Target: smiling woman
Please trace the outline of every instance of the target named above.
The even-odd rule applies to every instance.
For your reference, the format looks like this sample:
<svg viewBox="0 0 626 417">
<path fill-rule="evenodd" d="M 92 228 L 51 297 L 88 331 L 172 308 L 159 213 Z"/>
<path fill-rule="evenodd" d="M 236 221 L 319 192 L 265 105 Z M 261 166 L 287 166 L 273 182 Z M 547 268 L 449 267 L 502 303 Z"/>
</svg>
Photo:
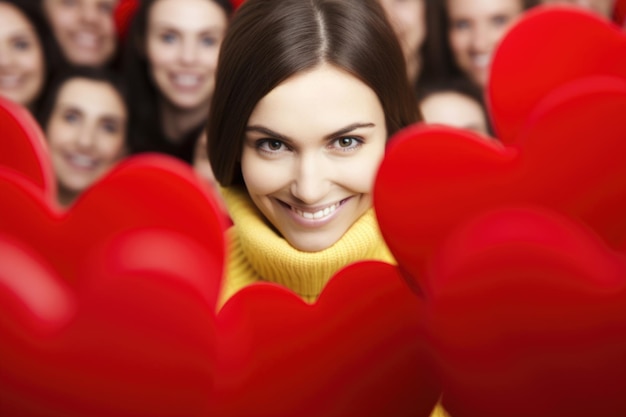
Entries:
<svg viewBox="0 0 626 417">
<path fill-rule="evenodd" d="M 54 35 L 67 61 L 73 65 L 99 67 L 107 65 L 112 60 L 117 48 L 117 37 L 113 15 L 118 0 L 41 0 L 44 11 L 53 30 Z"/>
<path fill-rule="evenodd" d="M 13 101 L 35 112 L 38 101 L 47 81 L 47 74 L 59 65 L 60 53 L 50 41 L 51 34 L 44 17 L 41 13 L 37 4 L 24 0 L 0 0 L 0 95 Z"/>
<path fill-rule="evenodd" d="M 237 13 L 223 43 L 207 133 L 209 140 L 208 154 L 234 224 L 229 231 L 230 251 L 223 301 L 243 286 L 260 281 L 273 282 L 287 287 L 307 301 L 314 301 L 330 278 L 341 268 L 359 260 L 372 259 L 394 262 L 378 230 L 372 206 L 373 183 L 389 137 L 401 128 L 421 120 L 407 76 L 401 47 L 377 0 L 247 0 Z"/>
<path fill-rule="evenodd" d="M 124 99 L 124 89 L 116 75 L 104 69 L 72 68 L 62 73 L 53 82 L 49 91 L 46 95 L 38 119 L 48 141 L 50 156 L 57 180 L 59 193 L 58 198 L 60 204 L 66 206 L 70 204 L 84 191 L 109 171 L 126 153 L 127 108 Z"/>
<path fill-rule="evenodd" d="M 134 153 L 152 151 L 166 153 L 191 163 L 197 139 L 207 120 L 215 83 L 215 73 L 219 51 L 228 23 L 232 8 L 228 0 L 146 0 L 141 3 L 132 23 L 124 63 L 126 78 L 130 80 L 131 120 L 131 149 Z"/>
</svg>

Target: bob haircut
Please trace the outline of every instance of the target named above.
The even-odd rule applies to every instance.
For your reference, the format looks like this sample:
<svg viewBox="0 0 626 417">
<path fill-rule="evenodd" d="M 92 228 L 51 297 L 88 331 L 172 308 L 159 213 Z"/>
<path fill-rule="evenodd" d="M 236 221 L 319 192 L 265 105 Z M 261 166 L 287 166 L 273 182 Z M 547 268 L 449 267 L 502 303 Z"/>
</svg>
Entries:
<svg viewBox="0 0 626 417">
<path fill-rule="evenodd" d="M 378 96 L 385 114 L 388 137 L 404 127 L 421 120 L 412 88 L 407 77 L 403 53 L 395 35 L 385 17 L 383 10 L 376 0 L 247 0 L 236 13 L 222 45 L 216 76 L 216 84 L 207 131 L 209 159 L 217 181 L 223 186 L 243 185 L 240 160 L 247 122 L 256 105 L 265 95 L 294 74 L 315 68 L 323 63 L 328 63 L 353 75 L 370 87 Z"/>
<path fill-rule="evenodd" d="M 159 91 L 150 74 L 149 65 L 146 54 L 146 42 L 149 13 L 152 6 L 160 0 L 141 0 L 139 6 L 132 19 L 126 42 L 122 64 L 123 71 L 129 87 L 129 99 L 130 109 L 132 113 L 130 126 L 131 130 L 130 143 L 131 151 L 139 152 L 147 149 L 151 150 L 151 142 L 155 139 L 163 136 L 161 127 L 158 107 Z M 228 20 L 234 10 L 229 0 L 208 0 L 222 7 Z"/>
<path fill-rule="evenodd" d="M 65 67 L 53 78 L 42 99 L 41 107 L 37 113 L 36 118 L 44 133 L 55 106 L 59 93 L 63 86 L 69 81 L 73 79 L 84 79 L 95 82 L 105 83 L 111 86 L 120 96 L 124 104 L 126 112 L 129 112 L 126 89 L 121 77 L 115 72 L 107 68 L 85 67 L 69 67 Z M 128 137 L 127 131 L 124 137 Z"/>
</svg>

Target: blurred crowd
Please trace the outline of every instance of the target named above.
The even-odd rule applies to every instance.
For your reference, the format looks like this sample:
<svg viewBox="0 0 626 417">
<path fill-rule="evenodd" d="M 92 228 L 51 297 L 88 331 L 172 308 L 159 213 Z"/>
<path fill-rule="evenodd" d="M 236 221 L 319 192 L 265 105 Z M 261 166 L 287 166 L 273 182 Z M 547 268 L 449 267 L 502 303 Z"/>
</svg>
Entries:
<svg viewBox="0 0 626 417">
<path fill-rule="evenodd" d="M 207 158 L 205 126 L 209 117 L 221 42 L 240 1 L 222 0 L 0 0 L 0 95 L 27 108 L 38 122 L 47 140 L 51 159 L 58 183 L 60 205 L 68 206 L 82 192 L 126 156 L 144 152 L 162 152 L 192 164 L 202 178 L 213 185 L 213 174 Z M 378 0 L 397 36 L 405 56 L 406 73 L 414 88 L 414 94 L 425 121 L 473 130 L 488 140 L 495 140 L 483 98 L 489 75 L 490 62 L 500 40 L 525 11 L 543 4 L 561 4 L 581 8 L 621 26 L 626 11 L 613 0 Z"/>
</svg>

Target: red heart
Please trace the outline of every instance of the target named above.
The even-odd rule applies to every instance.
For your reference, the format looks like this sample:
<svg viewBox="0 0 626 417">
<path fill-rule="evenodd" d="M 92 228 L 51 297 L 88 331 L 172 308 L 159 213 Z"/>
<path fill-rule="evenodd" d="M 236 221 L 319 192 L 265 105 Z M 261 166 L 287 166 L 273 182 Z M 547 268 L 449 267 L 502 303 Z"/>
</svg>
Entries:
<svg viewBox="0 0 626 417">
<path fill-rule="evenodd" d="M 362 262 L 340 271 L 327 285 L 316 304 L 308 305 L 287 290 L 268 284 L 247 287 L 228 301 L 218 316 L 221 346 L 219 386 L 215 393 L 219 416 L 428 416 L 439 396 L 425 330 L 423 308 L 419 298 L 408 290 L 396 267 L 378 262 Z"/>
<path fill-rule="evenodd" d="M 451 236 L 435 259 L 430 271 L 437 279 L 433 280 L 429 311 L 436 337 L 443 378 L 445 408 L 454 416 L 621 416 L 626 415 L 626 400 L 623 393 L 626 388 L 626 262 L 624 257 L 610 251 L 598 237 L 577 223 L 539 209 L 517 209 L 493 212 L 474 219 Z"/>
<path fill-rule="evenodd" d="M 547 95 L 561 87 L 586 77 L 617 77 L 626 80 L 626 36 L 615 26 L 587 12 L 571 8 L 537 7 L 531 11 L 507 33 L 494 55 L 487 94 L 490 111 L 497 137 L 507 145 L 518 143 L 521 131 L 531 113 Z"/>
<path fill-rule="evenodd" d="M 56 187 L 52 167 L 48 159 L 44 136 L 37 123 L 26 109 L 0 96 L 0 123 L 2 134 L 0 141 L 0 172 L 10 172 L 21 175 L 42 190 L 50 202 L 54 201 L 56 194 Z"/>
<path fill-rule="evenodd" d="M 127 415 L 148 416 L 171 415 L 209 415 L 210 409 L 209 394 L 212 388 L 216 358 L 214 322 L 216 301 L 223 267 L 224 248 L 222 219 L 212 198 L 203 191 L 192 171 L 181 163 L 164 157 L 146 156 L 127 161 L 82 196 L 67 214 L 62 214 L 51 208 L 36 188 L 16 175 L 0 175 L 0 198 L 4 213 L 0 218 L 0 297 L 2 309 L 0 324 L 0 387 L 3 415 Z"/>
<path fill-rule="evenodd" d="M 626 124 L 621 122 L 626 106 L 626 83 L 616 79 L 605 79 L 606 83 L 595 82 L 590 85 L 584 80 L 563 90 L 528 123 L 518 137 L 519 149 L 508 148 L 482 140 L 471 133 L 448 128 L 416 126 L 399 133 L 390 146 L 379 171 L 375 186 L 374 201 L 382 233 L 400 265 L 426 290 L 429 284 L 424 279 L 424 263 L 450 232 L 465 220 L 485 210 L 511 204 L 535 204 L 550 208 L 582 221 L 594 229 L 614 248 L 622 247 L 626 241 L 626 165 L 622 156 L 626 154 Z"/>
</svg>

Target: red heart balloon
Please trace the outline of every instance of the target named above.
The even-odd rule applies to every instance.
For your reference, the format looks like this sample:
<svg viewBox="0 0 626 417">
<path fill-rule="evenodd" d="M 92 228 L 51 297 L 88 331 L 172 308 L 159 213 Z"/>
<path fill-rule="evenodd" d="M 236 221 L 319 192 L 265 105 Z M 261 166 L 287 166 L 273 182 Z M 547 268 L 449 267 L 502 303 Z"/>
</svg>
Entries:
<svg viewBox="0 0 626 417">
<path fill-rule="evenodd" d="M 10 234 L 31 245 L 35 252 L 44 254 L 59 275 L 71 283 L 76 283 L 84 263 L 89 264 L 89 255 L 100 242 L 106 241 L 117 235 L 154 230 L 176 232 L 184 235 L 203 247 L 215 256 L 215 266 L 210 272 L 215 276 L 207 281 L 207 291 L 214 306 L 219 291 L 226 245 L 222 236 L 225 227 L 223 216 L 218 215 L 216 200 L 207 188 L 201 186 L 199 180 L 188 166 L 169 158 L 156 155 L 132 157 L 121 164 L 102 180 L 82 194 L 70 210 L 65 213 L 51 207 L 23 183 L 13 177 L 0 182 L 0 193 L 4 213 L 0 218 L 0 233 Z M 169 270 L 175 271 L 187 267 L 175 254 L 179 253 L 175 246 L 161 248 L 155 243 L 151 252 L 134 253 L 126 258 L 140 257 Z"/>
<path fill-rule="evenodd" d="M 60 213 L 50 206 L 36 187 L 19 176 L 8 173 L 0 176 L 0 198 L 4 213 L 0 218 L 0 318 L 0 392 L 3 414 L 20 416 L 49 415 L 79 416 L 90 415 L 135 415 L 140 416 L 207 415 L 211 413 L 209 395 L 212 389 L 216 358 L 215 309 L 223 269 L 224 247 L 222 218 L 212 197 L 204 191 L 193 172 L 185 165 L 169 158 L 158 156 L 144 156 L 128 160 L 87 191 L 67 213 Z"/>
<path fill-rule="evenodd" d="M 626 389 L 626 263 L 624 257 L 610 251 L 598 237 L 581 225 L 544 210 L 520 208 L 489 213 L 474 219 L 451 235 L 433 261 L 430 271 L 433 276 L 429 309 L 442 371 L 444 406 L 454 416 L 555 416 L 626 415 L 626 400 L 623 394 Z"/>
<path fill-rule="evenodd" d="M 496 135 L 500 140 L 509 145 L 518 143 L 521 131 L 526 123 L 528 117 L 549 92 L 585 77 L 601 78 L 606 76 L 622 78 L 626 83 L 626 35 L 609 22 L 584 11 L 571 8 L 538 7 L 528 12 L 507 34 L 498 47 L 493 59 L 487 91 L 487 99 Z"/>
<path fill-rule="evenodd" d="M 347 267 L 334 276 L 314 305 L 307 304 L 286 289 L 269 284 L 251 286 L 234 295 L 221 310 L 218 319 L 221 347 L 219 383 L 215 393 L 219 416 L 384 416 L 429 416 L 440 394 L 427 342 L 422 302 L 408 290 L 396 267 L 380 262 L 364 262 Z"/>
<path fill-rule="evenodd" d="M 2 135 L 0 139 L 0 172 L 8 171 L 19 174 L 42 190 L 50 202 L 54 201 L 56 194 L 56 188 L 53 171 L 48 156 L 44 137 L 37 123 L 25 108 L 0 96 L 0 124 Z"/>
<path fill-rule="evenodd" d="M 622 247 L 626 241 L 626 167 L 623 160 L 626 149 L 626 125 L 620 122 L 626 105 L 626 85 L 621 80 L 606 78 L 605 84 L 595 83 L 591 86 L 584 79 L 565 88 L 540 110 L 524 128 L 517 140 L 519 147 L 515 149 L 484 141 L 471 133 L 442 127 L 415 126 L 399 133 L 392 142 L 379 171 L 374 190 L 374 202 L 382 233 L 398 262 L 423 289 L 428 290 L 429 283 L 424 278 L 424 263 L 450 232 L 465 220 L 485 210 L 511 204 L 534 204 L 553 209 L 584 222 L 598 233 L 614 248 Z"/>
</svg>

